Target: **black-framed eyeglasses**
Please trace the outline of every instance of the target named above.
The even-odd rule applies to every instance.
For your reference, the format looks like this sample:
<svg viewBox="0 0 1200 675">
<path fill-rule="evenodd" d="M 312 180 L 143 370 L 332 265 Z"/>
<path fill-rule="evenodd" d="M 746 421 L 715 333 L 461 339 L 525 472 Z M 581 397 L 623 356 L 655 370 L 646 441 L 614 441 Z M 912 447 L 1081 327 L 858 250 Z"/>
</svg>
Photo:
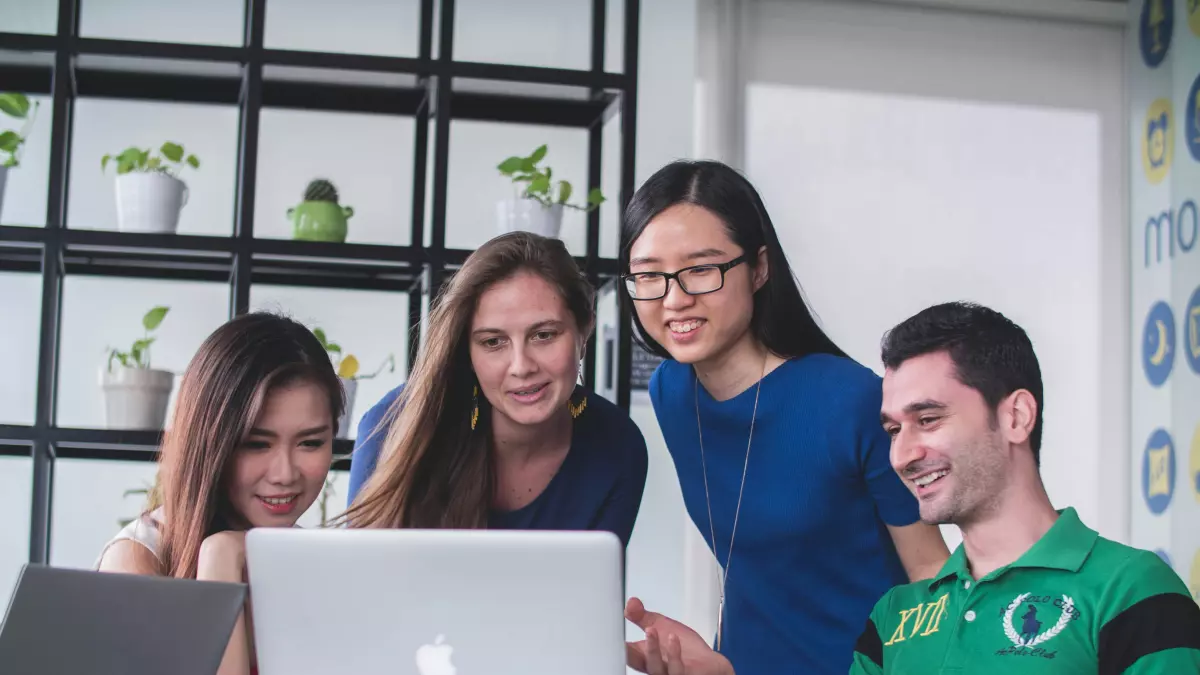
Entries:
<svg viewBox="0 0 1200 675">
<path fill-rule="evenodd" d="M 743 255 L 724 263 L 695 265 L 681 269 L 673 273 L 661 272 L 637 272 L 623 274 L 621 277 L 627 291 L 633 300 L 655 300 L 667 296 L 671 279 L 676 280 L 682 290 L 689 295 L 702 295 L 720 290 L 723 286 L 726 272 L 747 260 Z"/>
</svg>

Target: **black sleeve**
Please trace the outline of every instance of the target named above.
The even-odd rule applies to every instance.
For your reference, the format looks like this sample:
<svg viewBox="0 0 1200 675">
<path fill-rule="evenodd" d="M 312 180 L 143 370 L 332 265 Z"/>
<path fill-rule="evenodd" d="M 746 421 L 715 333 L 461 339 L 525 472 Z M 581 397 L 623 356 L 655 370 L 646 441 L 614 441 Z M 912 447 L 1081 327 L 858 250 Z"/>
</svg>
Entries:
<svg viewBox="0 0 1200 675">
<path fill-rule="evenodd" d="M 855 652 L 867 658 L 881 669 L 883 668 L 883 645 L 876 626 L 872 619 L 868 618 L 865 628 L 858 638 L 854 648 Z"/>
<path fill-rule="evenodd" d="M 1098 644 L 1099 675 L 1120 675 L 1142 657 L 1162 651 L 1179 648 L 1200 650 L 1200 605 L 1184 594 L 1167 592 L 1149 596 L 1135 603 L 1108 621 L 1100 630 Z"/>
</svg>

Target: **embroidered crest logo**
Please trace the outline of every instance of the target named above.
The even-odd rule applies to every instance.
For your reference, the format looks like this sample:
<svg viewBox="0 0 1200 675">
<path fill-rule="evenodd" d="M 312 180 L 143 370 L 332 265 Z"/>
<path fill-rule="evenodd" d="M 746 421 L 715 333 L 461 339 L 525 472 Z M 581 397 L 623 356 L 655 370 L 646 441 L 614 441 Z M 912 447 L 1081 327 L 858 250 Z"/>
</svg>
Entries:
<svg viewBox="0 0 1200 675">
<path fill-rule="evenodd" d="M 1031 594 L 1027 592 L 1018 596 L 1008 605 L 1003 617 L 1003 624 L 1006 636 L 1018 649 L 1035 647 L 1052 639 L 1062 631 L 1076 614 L 1073 599 L 1063 594 L 1061 603 L 1056 602 L 1060 607 L 1060 615 L 1056 623 L 1045 631 L 1041 631 L 1043 623 L 1038 617 L 1038 609 L 1034 604 L 1030 604 L 1022 611 L 1020 631 L 1014 624 L 1014 617 L 1025 601 Z"/>
</svg>

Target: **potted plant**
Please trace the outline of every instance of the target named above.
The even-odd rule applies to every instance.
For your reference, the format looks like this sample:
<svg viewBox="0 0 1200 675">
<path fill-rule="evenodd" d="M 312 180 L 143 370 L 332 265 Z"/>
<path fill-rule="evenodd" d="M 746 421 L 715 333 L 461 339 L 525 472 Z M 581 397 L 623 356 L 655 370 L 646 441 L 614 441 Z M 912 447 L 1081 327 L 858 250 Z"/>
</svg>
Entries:
<svg viewBox="0 0 1200 675">
<path fill-rule="evenodd" d="M 517 230 L 528 231 L 548 237 L 559 237 L 564 207 L 588 212 L 600 206 L 605 200 L 599 187 L 592 188 L 588 193 L 585 205 L 569 204 L 573 191 L 571 183 L 561 180 L 553 183 L 551 167 L 539 167 L 547 152 L 547 145 L 541 145 L 526 157 L 509 157 L 497 166 L 500 174 L 511 179 L 514 187 L 514 195 L 497 204 L 498 228 L 500 233 Z"/>
<path fill-rule="evenodd" d="M 319 178 L 313 180 L 307 185 L 302 203 L 287 210 L 287 216 L 293 223 L 293 239 L 300 240 L 342 243 L 346 240 L 348 228 L 347 220 L 354 215 L 353 207 L 340 205 L 338 192 L 333 184 L 328 180 Z"/>
<path fill-rule="evenodd" d="M 186 165 L 198 170 L 200 160 L 193 154 L 186 155 L 183 146 L 173 142 L 166 142 L 156 151 L 132 146 L 116 155 L 105 154 L 102 158 L 102 171 L 106 169 L 110 159 L 116 163 L 116 203 L 118 215 L 118 230 L 126 232 L 176 233 L 180 213 L 188 198 L 188 187 L 178 176 Z"/>
<path fill-rule="evenodd" d="M 38 105 L 35 101 L 31 106 L 30 100 L 23 94 L 11 92 L 0 92 L 0 114 L 24 121 L 21 130 L 0 130 L 0 213 L 2 211 L 6 180 L 9 169 L 19 166 L 22 148 L 35 119 Z"/>
<path fill-rule="evenodd" d="M 102 370 L 100 379 L 105 398 L 107 427 L 113 429 L 163 429 L 170 395 L 174 380 L 174 372 L 151 368 L 150 349 L 156 338 L 150 334 L 158 328 L 169 310 L 168 306 L 157 306 L 144 315 L 142 322 L 145 332 L 143 337 L 134 341 L 130 349 L 126 351 L 110 348 L 107 367 Z"/>
<path fill-rule="evenodd" d="M 344 354 L 340 345 L 329 341 L 324 330 L 318 327 L 313 330 L 314 334 L 328 353 L 343 387 L 345 395 L 345 405 L 343 413 L 338 422 L 338 431 L 337 438 L 342 439 L 348 438 L 349 432 L 349 421 L 352 414 L 357 388 L 357 381 L 374 378 L 381 372 L 385 366 L 389 368 L 388 372 L 394 372 L 395 367 L 394 356 L 390 354 L 375 372 L 368 374 L 359 374 L 360 361 L 352 354 L 348 353 Z"/>
</svg>

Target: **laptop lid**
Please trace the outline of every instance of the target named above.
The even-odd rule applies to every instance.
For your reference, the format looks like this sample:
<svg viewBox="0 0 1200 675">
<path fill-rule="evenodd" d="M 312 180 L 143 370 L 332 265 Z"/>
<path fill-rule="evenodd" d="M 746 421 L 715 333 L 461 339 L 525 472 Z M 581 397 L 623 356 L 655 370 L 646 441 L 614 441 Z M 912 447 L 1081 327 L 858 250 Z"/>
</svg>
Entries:
<svg viewBox="0 0 1200 675">
<path fill-rule="evenodd" d="M 29 564 L 23 567 L 0 628 L 0 662 L 3 672 L 57 675 L 215 675 L 247 593 L 245 585 L 91 571 Z"/>
<path fill-rule="evenodd" d="M 274 528 L 250 530 L 246 542 L 259 675 L 299 675 L 303 673 L 340 673 L 366 675 L 624 675 L 623 548 L 615 535 L 598 532 L 529 532 L 473 530 L 303 530 Z"/>
</svg>

